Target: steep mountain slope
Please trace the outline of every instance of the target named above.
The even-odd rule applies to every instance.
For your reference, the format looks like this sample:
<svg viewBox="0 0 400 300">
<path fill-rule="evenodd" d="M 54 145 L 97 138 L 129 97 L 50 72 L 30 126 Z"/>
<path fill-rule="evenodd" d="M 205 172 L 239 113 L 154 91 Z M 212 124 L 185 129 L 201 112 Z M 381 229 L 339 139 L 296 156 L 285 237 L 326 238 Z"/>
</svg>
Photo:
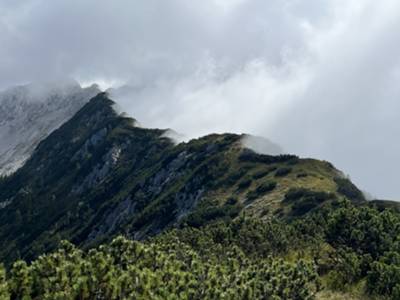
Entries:
<svg viewBox="0 0 400 300">
<path fill-rule="evenodd" d="M 135 126 L 135 120 L 117 114 L 113 108 L 114 103 L 102 92 L 84 106 L 74 117 L 41 142 L 25 165 L 14 174 L 0 181 L 0 241 L 3 246 L 0 250 L 0 259 L 10 262 L 19 257 L 30 259 L 55 247 L 61 239 L 66 239 L 84 247 L 95 245 L 121 233 L 139 239 L 156 234 L 171 226 L 186 224 L 197 227 L 216 219 L 233 219 L 245 210 L 247 215 L 259 216 L 263 218 L 274 215 L 290 219 L 307 213 L 340 197 L 357 202 L 363 202 L 363 195 L 329 163 L 287 155 L 271 156 L 258 154 L 243 147 L 242 141 L 245 136 L 231 134 L 211 135 L 175 146 L 165 135 L 165 130 L 140 128 Z"/>
<path fill-rule="evenodd" d="M 29 157 L 39 142 L 64 123 L 70 118 L 86 103 L 94 96 L 100 92 L 96 86 L 83 89 L 76 82 L 62 82 L 55 84 L 34 84 L 12 88 L 0 93 L 0 175 L 10 174 L 22 166 Z"/>
</svg>

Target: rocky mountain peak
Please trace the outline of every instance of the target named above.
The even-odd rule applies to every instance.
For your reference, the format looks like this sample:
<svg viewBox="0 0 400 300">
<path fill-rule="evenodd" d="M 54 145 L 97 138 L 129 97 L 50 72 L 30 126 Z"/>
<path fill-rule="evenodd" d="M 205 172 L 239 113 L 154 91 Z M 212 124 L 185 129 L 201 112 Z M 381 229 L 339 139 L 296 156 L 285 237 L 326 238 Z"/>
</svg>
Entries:
<svg viewBox="0 0 400 300">
<path fill-rule="evenodd" d="M 96 86 L 82 88 L 77 82 L 71 81 L 63 81 L 54 83 L 37 83 L 14 87 L 6 90 L 0 93 L 0 139 L 2 142 L 0 145 L 0 175 L 4 175 L 12 173 L 23 165 L 38 144 L 43 139 L 73 116 L 81 107 L 100 91 Z"/>
</svg>

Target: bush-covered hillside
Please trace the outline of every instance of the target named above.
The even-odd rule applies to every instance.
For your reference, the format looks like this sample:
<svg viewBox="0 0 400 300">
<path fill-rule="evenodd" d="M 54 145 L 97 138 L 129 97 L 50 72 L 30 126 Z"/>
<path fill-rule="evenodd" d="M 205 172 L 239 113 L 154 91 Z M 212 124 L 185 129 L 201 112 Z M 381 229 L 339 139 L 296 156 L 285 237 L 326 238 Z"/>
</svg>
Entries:
<svg viewBox="0 0 400 300">
<path fill-rule="evenodd" d="M 23 261 L 16 261 L 9 271 L 0 270 L 0 299 L 315 299 L 375 299 L 399 299 L 400 291 L 399 213 L 387 210 L 382 211 L 364 206 L 357 207 L 347 201 L 339 200 L 312 214 L 288 222 L 275 218 L 263 220 L 241 216 L 235 220 L 219 221 L 198 228 L 186 227 L 169 231 L 143 242 L 132 241 L 122 237 L 115 238 L 111 243 L 86 251 L 80 250 L 68 242 L 62 242 L 58 250 L 50 254 L 43 255 L 29 264 Z"/>
<path fill-rule="evenodd" d="M 166 137 L 164 130 L 135 127 L 135 120 L 117 114 L 106 94 L 98 94 L 69 121 L 41 142 L 28 162 L 11 177 L 0 178 L 0 272 L 0 299 L 293 299 L 400 299 L 400 210 L 396 202 L 382 201 L 367 202 L 359 189 L 328 162 L 300 158 L 294 155 L 262 155 L 244 147 L 242 143 L 244 136 L 232 134 L 214 134 L 176 145 Z"/>
</svg>

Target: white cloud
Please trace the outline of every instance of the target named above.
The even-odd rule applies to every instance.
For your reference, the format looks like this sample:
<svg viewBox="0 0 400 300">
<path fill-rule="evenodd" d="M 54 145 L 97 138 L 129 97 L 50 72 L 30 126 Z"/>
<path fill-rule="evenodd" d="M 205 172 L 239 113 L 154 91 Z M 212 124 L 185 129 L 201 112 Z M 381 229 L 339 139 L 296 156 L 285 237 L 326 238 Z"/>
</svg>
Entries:
<svg viewBox="0 0 400 300">
<path fill-rule="evenodd" d="M 397 182 L 396 166 L 400 165 L 399 152 L 400 78 L 400 30 L 400 3 L 395 0 L 374 1 L 370 0 L 308 0 L 238 0 L 234 1 L 216 0 L 195 1 L 175 0 L 115 0 L 64 0 L 56 1 L 30 0 L 20 4 L 14 1 L 1 1 L 0 10 L 0 87 L 22 82 L 66 76 L 73 77 L 86 84 L 99 80 L 102 87 L 129 84 L 132 88 L 124 88 L 115 93 L 121 105 L 144 125 L 155 127 L 170 127 L 189 136 L 196 136 L 217 131 L 247 132 L 268 137 L 291 152 L 330 160 L 352 176 L 361 187 L 380 197 L 400 198 Z"/>
</svg>

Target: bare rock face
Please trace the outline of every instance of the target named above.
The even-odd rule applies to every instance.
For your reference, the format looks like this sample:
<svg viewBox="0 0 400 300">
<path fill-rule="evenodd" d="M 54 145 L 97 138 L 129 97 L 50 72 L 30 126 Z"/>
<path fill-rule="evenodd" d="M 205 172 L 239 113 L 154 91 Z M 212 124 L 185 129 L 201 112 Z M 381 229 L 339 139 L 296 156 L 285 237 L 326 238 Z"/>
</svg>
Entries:
<svg viewBox="0 0 400 300">
<path fill-rule="evenodd" d="M 21 167 L 30 156 L 38 144 L 52 132 L 68 120 L 93 97 L 100 92 L 97 86 L 92 86 L 87 88 L 83 88 L 77 83 L 73 81 L 64 82 L 33 84 L 11 88 L 0 93 L 0 175 L 8 175 L 14 172 Z"/>
</svg>

